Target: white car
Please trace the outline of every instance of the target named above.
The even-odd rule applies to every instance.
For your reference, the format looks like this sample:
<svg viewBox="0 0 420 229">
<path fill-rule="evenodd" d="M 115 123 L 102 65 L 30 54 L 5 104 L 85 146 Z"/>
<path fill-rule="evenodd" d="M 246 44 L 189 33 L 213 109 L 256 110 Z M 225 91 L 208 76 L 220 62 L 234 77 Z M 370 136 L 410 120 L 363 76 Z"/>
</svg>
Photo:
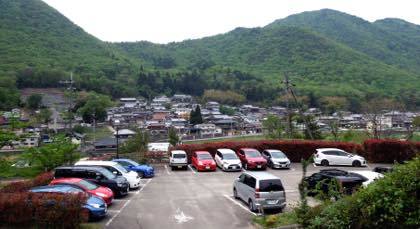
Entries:
<svg viewBox="0 0 420 229">
<path fill-rule="evenodd" d="M 131 189 L 135 189 L 140 187 L 140 182 L 141 178 L 138 176 L 137 172 L 127 170 L 122 166 L 119 163 L 111 161 L 92 161 L 87 160 L 85 161 L 80 161 L 76 163 L 75 162 L 75 166 L 98 166 L 103 167 L 107 169 L 113 173 L 118 176 L 122 176 L 128 180 L 129 186 Z"/>
<path fill-rule="evenodd" d="M 170 152 L 169 161 L 169 165 L 173 171 L 174 168 L 182 168 L 187 169 L 188 163 L 188 159 L 187 154 L 185 151 L 181 150 L 174 150 Z"/>
<path fill-rule="evenodd" d="M 242 165 L 240 160 L 234 151 L 230 149 L 217 149 L 215 156 L 215 160 L 218 167 L 222 169 L 224 171 L 241 171 L 242 169 Z"/>
<path fill-rule="evenodd" d="M 366 187 L 371 183 L 375 181 L 384 177 L 384 175 L 383 174 L 371 171 L 348 171 L 350 172 L 358 174 L 366 178 L 368 180 L 362 183 L 363 187 Z"/>
<path fill-rule="evenodd" d="M 364 158 L 360 156 L 348 153 L 347 152 L 340 149 L 334 148 L 321 148 L 315 150 L 317 151 L 314 155 L 314 163 L 317 165 L 327 166 L 330 165 L 348 165 L 358 167 L 363 166 L 367 166 L 365 158 Z"/>
<path fill-rule="evenodd" d="M 267 160 L 267 165 L 271 168 L 290 168 L 291 161 L 290 163 L 290 161 L 287 157 L 282 151 L 274 149 L 267 149 L 262 152 L 262 156 Z"/>
</svg>

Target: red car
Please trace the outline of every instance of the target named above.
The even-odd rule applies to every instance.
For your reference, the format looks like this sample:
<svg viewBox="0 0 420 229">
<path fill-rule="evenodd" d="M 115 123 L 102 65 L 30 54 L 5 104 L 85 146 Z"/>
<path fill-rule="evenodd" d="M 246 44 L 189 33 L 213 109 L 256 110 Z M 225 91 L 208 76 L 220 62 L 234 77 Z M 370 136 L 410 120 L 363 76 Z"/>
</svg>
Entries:
<svg viewBox="0 0 420 229">
<path fill-rule="evenodd" d="M 267 165 L 267 161 L 263 158 L 261 154 L 258 150 L 251 148 L 242 148 L 237 151 L 237 154 L 242 163 L 244 169 L 248 170 L 249 169 L 261 169 L 265 170 Z"/>
<path fill-rule="evenodd" d="M 215 171 L 216 169 L 216 164 L 213 158 L 209 152 L 205 151 L 197 151 L 193 153 L 192 158 L 192 166 L 194 166 L 197 170 L 198 171 Z"/>
<path fill-rule="evenodd" d="M 58 179 L 55 179 L 50 182 L 50 185 L 59 185 L 57 184 L 64 185 L 68 185 L 82 189 L 88 193 L 102 198 L 106 203 L 107 205 L 111 204 L 114 197 L 114 195 L 111 189 L 107 188 L 108 187 L 99 186 L 89 181 L 83 180 L 85 179 L 75 178 L 62 178 Z"/>
</svg>

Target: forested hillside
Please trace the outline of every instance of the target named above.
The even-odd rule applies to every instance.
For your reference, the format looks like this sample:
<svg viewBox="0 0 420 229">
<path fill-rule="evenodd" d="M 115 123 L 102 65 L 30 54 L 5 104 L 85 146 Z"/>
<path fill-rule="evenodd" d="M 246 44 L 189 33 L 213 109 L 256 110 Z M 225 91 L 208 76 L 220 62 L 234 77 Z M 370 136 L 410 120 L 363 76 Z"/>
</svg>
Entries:
<svg viewBox="0 0 420 229">
<path fill-rule="evenodd" d="M 112 43 L 104 42 L 88 34 L 57 11 L 40 0 L 0 0 L 0 110 L 9 109 L 19 104 L 18 88 L 31 87 L 60 87 L 59 81 L 74 73 L 77 88 L 107 94 L 114 97 L 127 96 L 138 96 L 151 97 L 160 94 L 184 93 L 212 98 L 213 89 L 228 91 L 233 97 L 250 102 L 267 104 L 280 103 L 283 91 L 281 81 L 285 72 L 289 73 L 295 84 L 298 95 L 320 101 L 342 101 L 346 108 L 357 107 L 367 96 L 378 95 L 392 98 L 402 102 L 411 110 L 420 106 L 420 76 L 419 43 L 419 26 L 396 19 L 386 19 L 371 23 L 350 15 L 330 10 L 307 12 L 276 21 L 264 28 L 238 28 L 225 34 L 199 39 L 161 45 L 146 42 Z"/>
</svg>

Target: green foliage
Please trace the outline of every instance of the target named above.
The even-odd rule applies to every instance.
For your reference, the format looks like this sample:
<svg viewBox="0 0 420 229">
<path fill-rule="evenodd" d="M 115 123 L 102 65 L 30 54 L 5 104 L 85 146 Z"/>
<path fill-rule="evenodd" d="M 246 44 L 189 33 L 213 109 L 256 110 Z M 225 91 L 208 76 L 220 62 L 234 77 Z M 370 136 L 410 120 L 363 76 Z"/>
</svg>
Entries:
<svg viewBox="0 0 420 229">
<path fill-rule="evenodd" d="M 20 138 L 14 133 L 10 131 L 2 129 L 0 129 L 0 150 L 3 147 L 7 145 L 10 145 L 13 140 L 16 140 Z"/>
<path fill-rule="evenodd" d="M 235 110 L 232 108 L 227 106 L 221 105 L 219 109 L 220 113 L 224 114 L 225 115 L 229 115 L 231 116 L 235 114 Z"/>
<path fill-rule="evenodd" d="M 314 117 L 310 116 L 306 116 L 308 117 L 303 117 L 307 119 L 307 126 L 305 130 L 304 129 L 305 139 L 311 139 L 311 137 L 314 139 L 323 139 L 322 133 L 319 127 L 314 119 Z"/>
<path fill-rule="evenodd" d="M 206 101 L 216 101 L 223 104 L 236 105 L 241 104 L 245 102 L 245 96 L 229 90 L 225 91 L 217 90 L 210 89 L 212 90 L 208 90 L 204 91 L 203 99 Z"/>
<path fill-rule="evenodd" d="M 48 171 L 53 169 L 58 166 L 65 164 L 71 164 L 75 162 L 80 157 L 80 153 L 76 152 L 78 145 L 72 144 L 70 140 L 61 136 L 57 136 L 59 137 L 54 138 L 52 143 L 47 144 L 37 148 L 34 147 L 26 149 L 24 153 L 24 158 L 31 162 L 31 164 L 38 165 L 43 169 Z"/>
<path fill-rule="evenodd" d="M 420 201 L 418 197 L 418 190 L 420 190 L 420 183 L 418 171 L 420 171 L 420 158 L 416 158 L 406 164 L 397 166 L 393 172 L 389 173 L 383 178 L 378 180 L 351 196 L 346 197 L 324 208 L 322 212 L 312 220 L 310 228 L 418 228 L 420 225 L 420 212 L 418 206 L 420 206 Z"/>
<path fill-rule="evenodd" d="M 106 114 L 106 109 L 112 105 L 112 103 L 111 99 L 107 96 L 91 92 L 85 98 L 79 101 L 77 106 L 79 107 L 78 110 L 77 110 L 82 117 L 84 121 L 88 123 L 92 123 L 95 119 L 96 122 L 100 122 L 105 120 L 107 113 Z"/>
<path fill-rule="evenodd" d="M 44 108 L 40 110 L 39 114 L 36 115 L 36 119 L 40 122 L 46 124 L 50 122 L 51 121 L 52 111 L 48 108 Z"/>
<path fill-rule="evenodd" d="M 274 115 L 268 115 L 266 119 L 265 120 L 264 119 L 262 124 L 265 131 L 265 134 L 268 139 L 278 139 L 282 138 L 284 126 L 281 120 L 278 116 Z"/>
<path fill-rule="evenodd" d="M 35 110 L 41 107 L 42 103 L 42 95 L 40 94 L 33 94 L 29 96 L 26 102 L 28 107 L 29 108 L 33 110 Z"/>
<path fill-rule="evenodd" d="M 147 132 L 142 132 L 144 131 L 136 130 L 136 135 L 125 142 L 124 143 L 121 148 L 121 153 L 124 154 L 135 154 L 135 160 L 141 162 L 145 162 L 146 158 L 145 155 L 148 150 L 149 136 Z"/>
<path fill-rule="evenodd" d="M 254 218 L 254 222 L 261 225 L 265 228 L 276 228 L 280 226 L 284 226 L 288 225 L 297 224 L 297 218 L 296 213 L 292 211 L 293 212 L 286 212 L 281 214 L 264 216 L 262 217 L 258 217 Z"/>
<path fill-rule="evenodd" d="M 176 131 L 176 129 L 172 128 L 170 128 L 168 134 L 169 142 L 172 146 L 176 146 L 180 141 L 179 137 Z"/>
<path fill-rule="evenodd" d="M 202 118 L 200 106 L 197 105 L 195 109 L 191 111 L 190 116 L 190 124 L 194 125 L 203 123 L 203 119 Z"/>
</svg>

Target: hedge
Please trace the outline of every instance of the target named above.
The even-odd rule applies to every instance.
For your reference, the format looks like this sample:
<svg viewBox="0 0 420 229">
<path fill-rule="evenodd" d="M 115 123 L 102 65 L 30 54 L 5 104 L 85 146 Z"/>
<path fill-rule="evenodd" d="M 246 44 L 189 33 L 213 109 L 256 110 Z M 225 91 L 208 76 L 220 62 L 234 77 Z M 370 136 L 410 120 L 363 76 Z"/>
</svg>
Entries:
<svg viewBox="0 0 420 229">
<path fill-rule="evenodd" d="M 0 193 L 8 193 L 23 192 L 28 190 L 33 187 L 47 185 L 52 181 L 54 177 L 52 172 L 46 172 L 39 175 L 32 180 L 28 180 L 15 182 L 12 182 L 0 189 Z"/>
<path fill-rule="evenodd" d="M 189 161 L 191 161 L 191 156 L 194 151 L 202 150 L 210 152 L 214 157 L 217 149 L 222 148 L 228 148 L 233 150 L 237 150 L 241 148 L 254 148 L 261 151 L 267 149 L 277 149 L 283 151 L 292 162 L 300 162 L 302 158 L 307 159 L 316 152 L 316 148 L 338 148 L 351 153 L 355 153 L 365 157 L 369 162 L 378 163 L 392 163 L 394 160 L 401 161 L 410 159 L 417 155 L 420 150 L 420 143 L 385 139 L 386 140 L 368 140 L 361 144 L 343 142 L 321 141 L 291 140 L 266 140 L 243 142 L 231 142 L 227 141 L 223 142 L 218 142 L 199 144 L 193 144 L 179 145 L 170 149 L 171 150 L 184 150 L 188 155 Z"/>
<path fill-rule="evenodd" d="M 74 194 L 65 194 L 39 193 L 22 192 L 18 193 L 0 193 L 0 226 L 15 227 L 48 228 L 78 228 L 81 222 L 85 222 L 88 218 L 88 214 L 82 207 L 86 200 L 86 196 Z"/>
</svg>

